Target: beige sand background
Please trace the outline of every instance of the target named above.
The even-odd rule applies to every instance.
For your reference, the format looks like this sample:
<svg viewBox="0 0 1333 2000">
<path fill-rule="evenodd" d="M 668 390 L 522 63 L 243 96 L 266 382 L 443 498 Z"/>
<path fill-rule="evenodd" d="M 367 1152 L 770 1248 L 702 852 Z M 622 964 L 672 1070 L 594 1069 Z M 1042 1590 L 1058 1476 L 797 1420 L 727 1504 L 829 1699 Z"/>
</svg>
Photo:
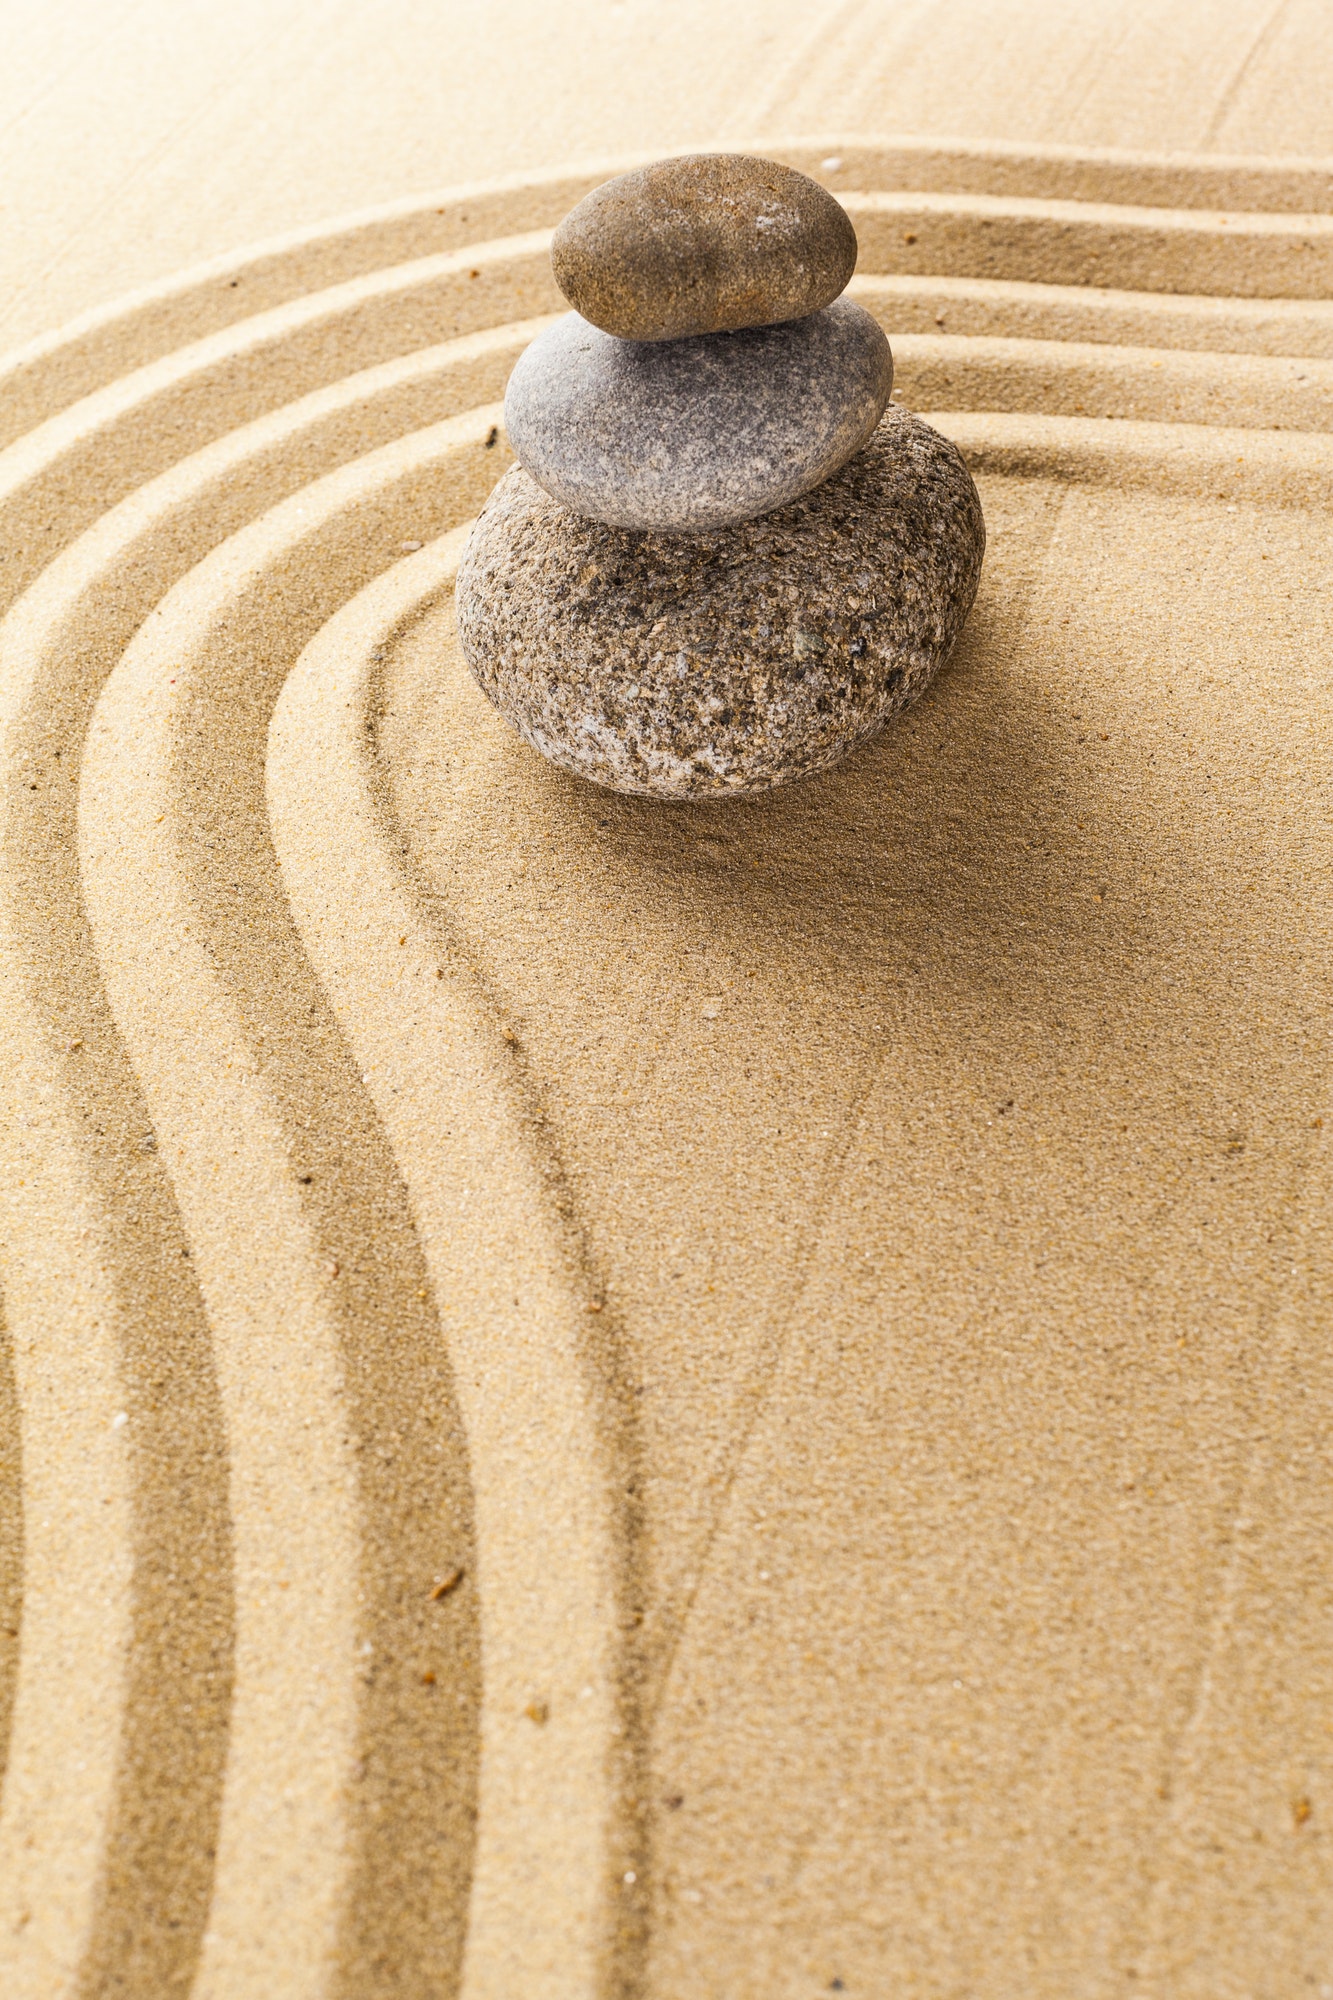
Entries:
<svg viewBox="0 0 1333 2000">
<path fill-rule="evenodd" d="M 920 2000 L 1280 2000 L 1333 1994 L 1333 1591 L 1329 773 L 1333 734 L 1333 28 L 1318 3 L 1025 4 L 238 6 L 60 6 L 7 21 L 0 89 L 0 426 L 0 1059 L 5 1085 L 0 1481 L 0 1993 L 17 1996 L 732 2000 L 839 1992 Z M 545 235 L 603 157 L 731 141 L 770 145 L 837 189 L 863 245 L 855 290 L 894 338 L 900 396 L 957 439 L 977 474 L 991 537 L 981 597 L 953 666 L 913 714 L 837 772 L 747 806 L 658 808 L 580 788 L 510 737 L 461 668 L 450 591 L 467 523 L 509 458 L 497 399 L 553 293 Z"/>
<path fill-rule="evenodd" d="M 408 193 L 629 152 L 685 149 L 733 137 L 868 133 L 1189 152 L 1327 157 L 1332 148 L 1327 84 L 1330 27 L 1323 0 L 905 0 L 680 0 L 668 9 L 647 0 L 282 0 L 236 0 L 224 9 L 196 0 L 53 1 L 8 12 L 0 87 L 0 340 L 7 349 L 98 303 L 205 258 Z"/>
</svg>

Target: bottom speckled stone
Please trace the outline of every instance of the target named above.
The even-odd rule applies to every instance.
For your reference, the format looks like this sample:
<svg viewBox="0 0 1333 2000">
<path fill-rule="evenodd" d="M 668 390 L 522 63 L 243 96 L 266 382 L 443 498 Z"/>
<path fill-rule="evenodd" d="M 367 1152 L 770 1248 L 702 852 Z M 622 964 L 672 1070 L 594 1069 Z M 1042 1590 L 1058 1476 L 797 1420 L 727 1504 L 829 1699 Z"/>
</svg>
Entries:
<svg viewBox="0 0 1333 2000">
<path fill-rule="evenodd" d="M 920 694 L 951 653 L 976 595 L 986 539 L 977 490 L 956 448 L 917 417 L 897 409 L 888 412 L 866 447 L 826 483 L 778 511 L 737 526 L 687 537 L 619 529 L 573 514 L 554 501 L 518 466 L 504 475 L 479 517 L 459 572 L 455 604 L 462 647 L 477 680 L 491 702 L 544 756 L 577 775 L 619 791 L 695 800 L 752 795 L 832 765 Z"/>
</svg>

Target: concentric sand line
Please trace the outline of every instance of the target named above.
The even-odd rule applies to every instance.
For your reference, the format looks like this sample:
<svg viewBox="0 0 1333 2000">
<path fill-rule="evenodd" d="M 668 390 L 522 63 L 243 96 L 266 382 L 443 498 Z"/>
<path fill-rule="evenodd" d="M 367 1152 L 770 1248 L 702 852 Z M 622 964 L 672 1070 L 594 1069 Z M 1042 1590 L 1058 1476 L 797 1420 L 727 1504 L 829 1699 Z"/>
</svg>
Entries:
<svg viewBox="0 0 1333 2000">
<path fill-rule="evenodd" d="M 494 400 L 534 325 L 494 322 L 556 309 L 543 232 L 619 163 L 404 203 L 198 271 L 36 344 L 0 374 L 0 597 L 0 971 L 11 1149 L 3 1269 L 22 1483 L 0 1497 L 0 1611 L 23 1562 L 22 1609 L 0 1633 L 0 1726 L 7 1646 L 19 1648 L 0 1835 L 0 1972 L 7 1995 L 208 1993 L 336 1993 L 476 1992 L 597 1993 L 633 1975 L 637 1860 L 625 1808 L 634 1683 L 620 1639 L 623 1448 L 601 1318 L 579 1316 L 584 1273 L 502 1023 L 397 861 L 357 717 L 373 709 L 375 645 L 449 581 L 448 549 L 392 569 L 402 542 L 428 542 L 473 512 L 504 461 Z M 931 410 L 979 471 L 1308 508 L 1332 491 L 1329 167 L 831 139 L 777 151 L 844 193 L 863 237 L 860 295 L 895 338 L 903 400 Z M 567 1415 L 549 1490 L 513 1452 L 514 1384 Z M 85 919 L 73 815 L 83 736 L 97 692 L 113 670 L 81 809 L 96 937 Z M 264 827 L 264 741 L 279 682 L 311 642 L 275 725 L 271 801 L 295 927 Z M 537 1241 L 545 1274 L 514 1315 L 503 1275 Z M 481 1740 L 479 1846 L 470 1830 Z"/>
<path fill-rule="evenodd" d="M 925 138 L 875 139 L 833 137 L 775 150 L 772 156 L 790 160 L 838 190 L 953 193 L 1164 208 L 1267 211 L 1309 214 L 1333 213 L 1333 161 L 1239 155 L 1160 154 L 1130 149 Z"/>
<path fill-rule="evenodd" d="M 1111 286 L 1118 289 L 1250 298 L 1327 299 L 1333 291 L 1333 216 L 1203 212 L 1195 209 L 1145 208 L 1081 201 L 949 195 L 876 193 L 842 198 L 856 225 L 865 268 L 885 267 L 961 276 Z"/>
<path fill-rule="evenodd" d="M 1274 432 L 1024 414 L 931 410 L 930 421 L 957 443 L 974 469 L 1031 478 L 1058 478 L 1074 484 L 1116 484 L 1186 497 L 1192 494 L 1301 509 L 1324 506 L 1333 487 L 1333 438 L 1324 433 Z"/>
<path fill-rule="evenodd" d="M 451 587 L 464 539 L 458 533 L 397 567 L 357 596 L 305 652 L 274 713 L 268 787 L 274 835 L 293 912 L 403 1165 L 458 1370 L 474 1461 L 486 1681 L 480 1822 L 465 1994 L 581 1995 L 611 1989 L 609 1960 L 619 1912 L 633 1909 L 635 1875 L 616 1865 L 638 1857 L 620 1816 L 627 1717 L 618 1627 L 623 1605 L 615 1570 L 623 1527 L 613 1414 L 604 1380 L 610 1357 L 589 1341 L 591 1297 L 535 1153 L 515 1055 L 484 986 L 404 873 L 375 779 L 374 692 L 381 649 L 424 602 Z M 550 1715 L 539 1736 L 523 1720 L 535 1690 Z"/>
<path fill-rule="evenodd" d="M 863 273 L 852 278 L 848 293 L 874 314 L 892 335 L 968 335 L 1242 354 L 1328 358 L 1333 356 L 1333 305 L 1326 301 L 1236 300 L 1003 280 Z"/>
<path fill-rule="evenodd" d="M 209 1883 L 208 1849 L 229 1695 L 229 1559 L 222 1525 L 224 1460 L 202 1315 L 145 1114 L 105 1016 L 79 911 L 71 777 L 89 696 L 80 658 L 58 660 L 50 679 L 33 686 L 20 616 L 0 634 L 0 676 L 5 784 L 0 797 L 0 949 L 11 1173 L 4 1227 L 4 1274 L 21 1439 L 24 1589 L 22 1644 L 0 1838 L 6 1991 L 43 1995 L 72 1991 L 81 1974 L 112 1963 L 129 1991 L 169 1990 L 188 1974 Z"/>
<path fill-rule="evenodd" d="M 450 318 L 453 332 L 559 305 L 542 255 L 543 230 L 534 234 L 426 256 L 360 275 L 212 333 L 48 418 L 0 459 L 0 503 L 6 531 L 5 589 L 10 595 L 69 537 L 122 495 L 126 473 L 141 480 L 179 455 L 181 426 L 189 426 L 195 444 L 255 412 L 257 398 L 275 405 L 339 373 L 378 362 Z M 915 263 L 933 271 L 966 269 L 983 282 L 1026 280 L 1035 258 L 1048 282 L 1067 253 L 1074 280 L 1180 291 L 1191 257 L 1205 281 L 1233 292 L 1239 280 L 1228 261 L 1253 238 L 1268 257 L 1242 256 L 1248 289 L 1277 295 L 1294 286 L 1301 298 L 1328 292 L 1327 273 L 1316 275 L 1327 218 L 1276 214 L 1218 217 L 1183 208 L 1144 221 L 1145 211 L 1030 200 L 1006 219 L 972 197 L 930 196 L 929 213 L 948 235 L 930 247 L 902 223 L 899 195 L 863 196 L 863 265 Z M 330 233 L 323 264 L 364 260 L 378 235 L 400 250 L 414 226 L 437 242 L 442 227 L 469 212 L 456 198 Z M 572 185 L 564 180 L 506 191 L 501 206 L 516 224 L 549 219 L 556 190 L 565 199 Z M 45 369 L 57 368 L 41 400 L 57 401 L 58 353 L 18 360 L 8 372 L 16 402 Z M 217 287 L 234 288 L 216 272 L 172 295 L 183 313 L 191 299 L 215 316 Z M 105 335 L 151 332 L 161 315 L 149 302 L 105 323 Z M 309 239 L 291 247 L 288 283 L 317 256 Z M 276 249 L 258 258 L 270 290 L 282 256 Z M 77 334 L 58 351 L 67 359 L 81 340 Z M 490 215 L 496 204 L 477 201 L 472 206 Z"/>
<path fill-rule="evenodd" d="M 344 1447 L 335 1304 L 342 1267 L 315 1233 L 299 1188 L 300 1139 L 267 1089 L 265 1050 L 298 968 L 272 979 L 268 1021 L 256 992 L 257 912 L 248 914 L 244 942 L 228 929 L 230 895 L 199 843 L 200 818 L 257 897 L 263 857 L 242 852 L 263 827 L 222 829 L 190 777 L 229 753 L 234 814 L 236 759 L 266 710 L 294 640 L 322 597 L 378 561 L 372 528 L 388 507 L 432 529 L 442 512 L 472 511 L 494 477 L 494 408 L 391 448 L 327 479 L 226 545 L 167 598 L 111 680 L 94 722 L 83 794 L 84 866 L 113 1007 L 144 1084 L 197 1254 L 230 1425 L 238 1584 L 237 1689 L 215 1895 L 198 1990 L 225 1992 L 259 1979 L 277 1949 L 295 1991 L 324 1991 L 335 1961 L 337 1921 L 352 1837 L 345 1800 L 356 1740 L 354 1604 L 337 1596 L 357 1575 L 355 1474 Z M 514 1976 L 531 1992 L 592 1992 L 608 1949 L 607 1882 L 617 1828 L 605 1795 L 616 1782 L 615 1570 L 601 1494 L 579 1491 L 604 1475 L 581 1464 L 593 1418 L 523 1349 L 538 1382 L 533 1411 L 574 1456 L 544 1484 L 511 1429 L 492 1455 L 473 1453 L 489 1481 L 520 1446 L 501 1509 L 477 1496 L 488 1719 L 466 1988 L 497 1993 Z M 509 1616 L 494 1616 L 514 1528 L 497 1534 L 523 1496 L 521 1549 Z M 573 1339 L 584 1303 L 561 1290 L 536 1308 Z M 457 1343 L 464 1408 L 477 1417 L 476 1350 Z M 292 1595 L 279 1604 L 253 1588 L 281 1565 Z M 262 950 L 271 968 L 283 918 L 272 906 Z M 274 632 L 273 604 L 284 578 L 295 601 Z M 259 1223 L 256 1237 L 229 1212 L 229 1191 Z M 548 1733 L 524 1711 L 549 1705 L 558 1716 Z M 268 1368 L 280 1373 L 273 1404 L 257 1393 Z M 528 1916 L 516 1927 L 511 1899 L 518 1888 Z M 147 843 L 142 863 L 127 872 L 123 857 Z M 275 1350 L 271 1328 L 279 1311 L 287 1329 Z"/>
<path fill-rule="evenodd" d="M 441 332 L 460 335 L 560 308 L 562 302 L 550 274 L 546 232 L 415 262 L 286 305 L 155 363 L 58 414 L 0 454 L 0 532 L 5 535 L 4 602 L 11 599 L 73 537 L 136 486 L 220 434 L 333 380 L 438 343 Z"/>
<path fill-rule="evenodd" d="M 1213 354 L 1046 340 L 900 334 L 893 339 L 897 395 L 910 407 L 927 410 L 954 408 L 1040 412 L 1043 416 L 1086 415 L 1145 422 L 1168 422 L 1223 428 L 1333 433 L 1333 361 Z"/>
<path fill-rule="evenodd" d="M 223 258 L 101 309 L 12 355 L 0 376 L 0 438 L 7 442 L 115 379 L 244 319 L 372 272 L 527 229 L 551 228 L 592 185 L 638 162 L 637 156 L 543 177 L 524 176 L 389 204 L 327 227 L 295 233 L 234 257 Z M 1333 168 L 1326 163 L 1145 153 L 922 140 L 876 141 L 834 137 L 763 148 L 839 191 L 924 192 L 1169 209 L 1322 215 L 1333 211 Z"/>
<path fill-rule="evenodd" d="M 197 1989 L 202 1994 L 260 1991 L 276 1961 L 291 1993 L 333 1992 L 348 1958 L 347 1911 L 375 1887 L 373 1803 L 357 1792 L 359 1764 L 376 1752 L 367 1687 L 387 1666 L 373 1617 L 360 1517 L 368 1498 L 357 1465 L 358 1412 L 350 1364 L 377 1259 L 399 1313 L 413 1254 L 383 1190 L 368 1203 L 379 1243 L 357 1238 L 362 1204 L 347 1195 L 364 1169 L 364 1100 L 349 1074 L 340 1116 L 327 1053 L 301 1048 L 320 1010 L 275 888 L 262 823 L 262 742 L 275 685 L 299 642 L 359 576 L 382 563 L 385 505 L 414 506 L 427 526 L 485 491 L 493 476 L 495 415 L 487 410 L 334 474 L 224 546 L 169 594 L 107 686 L 90 737 L 82 807 L 84 870 L 112 1006 L 145 1090 L 194 1249 L 213 1334 L 231 1449 L 231 1506 L 238 1585 L 236 1687 L 214 1892 Z M 470 1848 L 465 1784 L 451 1834 Z M 459 1554 L 457 1525 L 436 1558 L 441 1571 Z M 210 799 L 205 772 L 225 772 L 227 796 Z M 428 1602 L 430 1576 L 417 1576 L 418 1602 Z"/>
<path fill-rule="evenodd" d="M 15 1064 L 26 1041 L 30 1066 L 57 1095 L 68 1138 L 45 1143 L 43 1169 L 29 1180 L 34 1202 L 11 1221 L 8 1252 L 22 1270 L 40 1268 L 62 1228 L 70 1268 L 112 1269 L 124 1304 L 91 1320 L 110 1328 L 124 1367 L 133 1365 L 150 1298 L 166 1282 L 176 1297 L 163 1316 L 178 1328 L 195 1318 L 198 1354 L 208 1353 L 189 1263 L 155 1155 L 143 1150 L 152 1127 L 105 1011 L 93 946 L 86 934 L 74 857 L 74 784 L 88 708 L 140 620 L 191 560 L 262 505 L 373 439 L 496 391 L 533 328 L 475 336 L 360 376 L 235 433 L 131 497 L 49 569 L 0 631 L 0 657 L 14 709 L 6 765 L 11 813 L 19 815 L 8 866 L 23 908 L 40 912 L 15 941 L 7 1030 Z M 230 1617 L 213 1598 L 229 1594 L 229 1564 L 221 1534 L 225 1456 L 219 1436 L 178 1422 L 180 1411 L 214 1394 L 207 1368 L 193 1392 L 168 1398 L 155 1449 L 175 1498 L 166 1506 L 157 1479 L 145 1481 L 142 1530 L 152 1538 L 192 1494 L 176 1532 L 188 1549 L 155 1566 L 173 1577 L 175 1667 L 164 1678 L 153 1647 L 143 1652 L 148 1716 L 141 1733 L 158 1747 L 146 1773 L 123 1772 L 120 1783 L 136 1825 L 149 1822 L 148 1800 L 175 1789 L 183 1815 L 202 1837 L 210 1811 L 183 1781 L 191 1759 L 174 1740 L 162 1705 L 164 1684 L 194 1716 L 183 1728 L 199 1747 L 200 1784 L 216 1795 L 225 1745 L 227 1657 L 216 1628 Z M 109 1756 L 128 1696 L 94 1644 L 62 1655 L 104 1713 Z M 191 1923 L 131 1924 L 130 1960 L 141 1954 L 144 1935 L 173 1943 L 172 1961 L 187 1966 L 201 1930 L 209 1880 L 194 1885 Z M 44 1773 L 46 1808 L 30 1805 L 25 1828 L 43 1827 L 39 1848 L 50 1848 L 59 1768 L 40 1748 L 50 1732 L 44 1708 L 32 1720 L 34 1764 Z M 185 1669 L 186 1584 L 200 1604 L 202 1689 Z M 50 1191 L 75 1187 L 90 1174 L 99 1227 Z M 160 1854 L 196 1876 L 207 1842 L 162 1842 Z M 93 1908 L 109 1837 L 86 1849 L 84 1894 Z M 102 1512 L 86 1539 L 97 1576 L 116 1574 L 97 1537 L 111 1525 Z M 92 1787 L 75 1769 L 65 1810 L 85 1821 Z M 181 1367 L 169 1350 L 141 1360 L 140 1371 L 174 1381 Z M 130 1395 L 108 1383 L 100 1423 L 110 1427 Z M 164 1899 L 163 1881 L 142 1866 L 139 1898 Z M 42 1682 L 52 1700 L 65 1698 L 66 1680 L 47 1671 Z M 76 1291 L 66 1289 L 60 1307 L 68 1330 Z M 96 1604 L 96 1591 L 72 1572 L 71 1585 Z M 69 1923 L 64 1948 L 78 1952 L 79 1925 Z M 36 1950 L 31 1923 L 20 1932 L 24 1952 Z M 146 1580 L 155 1568 L 146 1545 L 139 1569 Z M 35 1321 L 49 1318 L 49 1279 Z M 104 1142 L 88 1144 L 89 1113 Z M 151 1960 L 144 1970 L 160 1981 L 165 1969 Z M 62 1844 L 63 1868 L 71 1878 L 69 1846 Z M 127 1184 L 137 1190 L 126 1214 Z"/>
</svg>

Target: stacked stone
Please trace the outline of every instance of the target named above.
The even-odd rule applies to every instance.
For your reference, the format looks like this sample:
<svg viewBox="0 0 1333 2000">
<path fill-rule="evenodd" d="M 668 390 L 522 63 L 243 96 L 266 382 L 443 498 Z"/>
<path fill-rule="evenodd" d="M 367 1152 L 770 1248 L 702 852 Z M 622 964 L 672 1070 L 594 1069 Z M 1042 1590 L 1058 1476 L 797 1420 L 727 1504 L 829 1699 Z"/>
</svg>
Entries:
<svg viewBox="0 0 1333 2000">
<path fill-rule="evenodd" d="M 743 156 L 706 155 L 662 162 L 609 182 L 581 201 L 556 232 L 551 259 L 558 283 L 574 308 L 536 339 L 513 370 L 504 407 L 516 460 L 482 512 L 460 571 L 456 602 L 462 647 L 485 694 L 546 757 L 613 789 L 680 798 L 748 795 L 832 764 L 918 694 L 951 651 L 976 592 L 985 537 L 976 491 L 955 448 L 915 417 L 888 406 L 894 370 L 888 342 L 871 315 L 841 295 L 856 263 L 856 237 L 848 215 L 819 184 L 785 166 Z"/>
</svg>

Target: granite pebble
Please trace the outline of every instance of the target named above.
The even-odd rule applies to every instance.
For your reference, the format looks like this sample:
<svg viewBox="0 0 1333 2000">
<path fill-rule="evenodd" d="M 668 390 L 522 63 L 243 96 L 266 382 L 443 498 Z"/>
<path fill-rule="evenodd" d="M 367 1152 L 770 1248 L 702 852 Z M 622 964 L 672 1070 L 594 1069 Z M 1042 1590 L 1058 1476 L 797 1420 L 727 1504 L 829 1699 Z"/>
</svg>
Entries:
<svg viewBox="0 0 1333 2000">
<path fill-rule="evenodd" d="M 830 303 L 844 290 L 856 263 L 857 239 L 850 219 L 835 198 L 809 177 L 773 161 L 734 154 L 703 154 L 667 159 L 624 174 L 595 189 L 571 211 L 554 233 L 551 264 L 562 293 L 584 318 L 613 336 L 653 342 L 802 318 Z"/>
<path fill-rule="evenodd" d="M 511 374 L 504 405 L 508 436 L 521 465 L 552 497 L 579 513 L 615 526 L 655 531 L 694 532 L 729 526 L 780 507 L 827 478 L 865 444 L 888 403 L 894 372 L 889 344 L 875 320 L 855 302 L 840 300 L 813 315 L 779 325 L 667 342 L 628 342 L 602 332 L 575 313 L 564 315 L 532 342 Z"/>
<path fill-rule="evenodd" d="M 644 535 L 579 517 L 556 503 L 519 465 L 510 469 L 490 496 L 469 541 L 457 582 L 456 613 L 463 651 L 486 697 L 537 750 L 566 770 L 614 790 L 680 800 L 720 800 L 759 793 L 834 764 L 922 692 L 952 651 L 976 593 L 986 539 L 976 488 L 957 449 L 915 415 L 889 410 L 867 447 L 815 491 L 760 519 L 700 536 Z"/>
</svg>

